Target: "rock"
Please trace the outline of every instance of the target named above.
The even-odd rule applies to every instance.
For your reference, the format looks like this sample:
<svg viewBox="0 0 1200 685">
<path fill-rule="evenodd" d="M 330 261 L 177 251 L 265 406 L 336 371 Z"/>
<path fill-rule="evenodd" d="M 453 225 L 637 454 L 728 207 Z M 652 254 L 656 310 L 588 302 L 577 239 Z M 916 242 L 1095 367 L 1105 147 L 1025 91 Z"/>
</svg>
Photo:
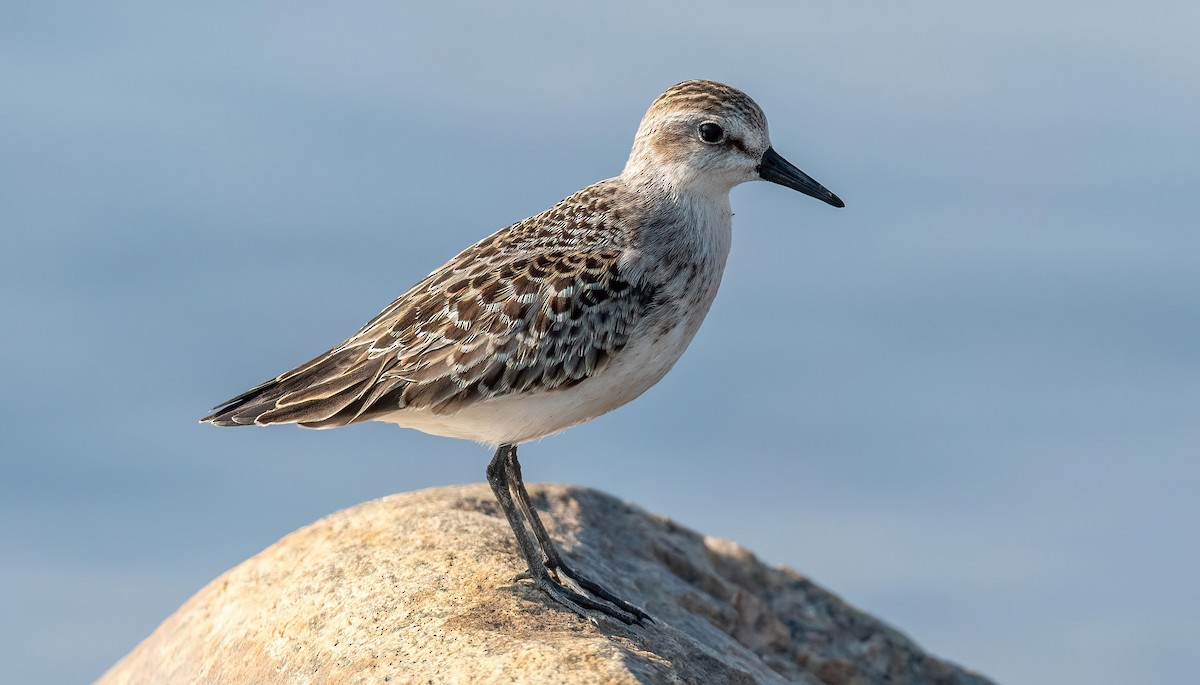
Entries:
<svg viewBox="0 0 1200 685">
<path fill-rule="evenodd" d="M 291 534 L 207 585 L 98 681 L 101 685 L 200 683 L 562 683 L 583 684 L 670 683 L 987 684 L 987 679 L 927 654 L 900 632 L 853 608 L 792 570 L 768 567 L 733 542 L 706 537 L 597 491 L 561 486 L 532 486 L 531 493 L 555 539 L 583 571 L 650 612 L 657 621 L 630 628 L 601 617 L 597 625 L 573 615 L 515 576 L 523 567 L 506 521 L 486 485 L 472 485 L 395 495 L 343 510 Z"/>
</svg>

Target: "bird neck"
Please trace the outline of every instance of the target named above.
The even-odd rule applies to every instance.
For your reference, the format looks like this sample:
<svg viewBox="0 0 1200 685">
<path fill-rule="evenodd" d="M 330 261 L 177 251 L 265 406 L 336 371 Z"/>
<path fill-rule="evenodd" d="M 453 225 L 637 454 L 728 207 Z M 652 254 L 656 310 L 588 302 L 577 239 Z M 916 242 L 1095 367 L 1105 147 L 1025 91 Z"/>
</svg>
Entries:
<svg viewBox="0 0 1200 685">
<path fill-rule="evenodd" d="M 622 175 L 621 180 L 637 198 L 645 213 L 639 227 L 639 250 L 659 261 L 682 262 L 703 261 L 723 264 L 730 248 L 732 215 L 728 189 L 715 189 L 694 184 L 676 184 L 668 182 L 661 173 Z"/>
<path fill-rule="evenodd" d="M 660 198 L 675 204 L 693 206 L 697 208 L 711 208 L 719 213 L 723 210 L 727 212 L 732 185 L 709 174 L 698 173 L 694 168 L 682 164 L 660 163 L 654 160 L 648 161 L 642 156 L 632 155 L 620 176 L 626 184 L 644 196 Z"/>
</svg>

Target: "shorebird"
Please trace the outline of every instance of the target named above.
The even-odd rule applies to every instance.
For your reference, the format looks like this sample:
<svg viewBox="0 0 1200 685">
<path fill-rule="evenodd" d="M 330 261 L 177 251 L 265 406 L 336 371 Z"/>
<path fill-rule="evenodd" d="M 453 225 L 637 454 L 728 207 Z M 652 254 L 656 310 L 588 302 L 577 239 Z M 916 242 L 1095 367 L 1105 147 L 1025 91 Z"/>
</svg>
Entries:
<svg viewBox="0 0 1200 685">
<path fill-rule="evenodd" d="M 667 374 L 697 332 L 717 292 L 731 244 L 730 189 L 743 182 L 765 179 L 842 208 L 839 198 L 779 155 L 770 144 L 766 118 L 758 105 L 742 91 L 713 81 L 693 80 L 674 85 L 654 100 L 641 122 L 622 174 L 580 190 L 551 208 L 482 239 L 418 282 L 351 337 L 322 355 L 222 403 L 201 421 L 221 426 L 286 424 L 325 429 L 368 420 L 389 422 L 437 435 L 473 440 L 496 448 L 486 478 L 512 529 L 528 570 L 521 574 L 562 605 L 590 620 L 589 609 L 627 623 L 642 623 L 649 615 L 570 566 L 553 542 L 525 490 L 516 446 L 602 415 L 638 397 Z"/>
</svg>

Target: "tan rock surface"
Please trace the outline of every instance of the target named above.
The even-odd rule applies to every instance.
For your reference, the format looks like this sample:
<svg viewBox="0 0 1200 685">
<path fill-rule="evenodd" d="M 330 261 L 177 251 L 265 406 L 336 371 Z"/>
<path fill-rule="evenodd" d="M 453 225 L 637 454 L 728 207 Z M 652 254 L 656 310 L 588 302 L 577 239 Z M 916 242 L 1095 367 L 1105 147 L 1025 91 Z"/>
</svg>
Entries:
<svg viewBox="0 0 1200 685">
<path fill-rule="evenodd" d="M 556 539 L 583 571 L 649 611 L 658 621 L 645 627 L 619 625 L 603 618 L 596 626 L 563 609 L 514 576 L 522 567 L 508 526 L 486 485 L 471 485 L 395 495 L 343 510 L 289 535 L 206 586 L 98 681 L 102 684 L 251 683 L 566 683 L 579 684 L 674 683 L 987 684 L 987 680 L 929 655 L 897 631 L 851 607 L 793 571 L 768 567 L 734 543 L 705 537 L 597 491 L 561 486 L 531 486 L 531 494 Z"/>
</svg>

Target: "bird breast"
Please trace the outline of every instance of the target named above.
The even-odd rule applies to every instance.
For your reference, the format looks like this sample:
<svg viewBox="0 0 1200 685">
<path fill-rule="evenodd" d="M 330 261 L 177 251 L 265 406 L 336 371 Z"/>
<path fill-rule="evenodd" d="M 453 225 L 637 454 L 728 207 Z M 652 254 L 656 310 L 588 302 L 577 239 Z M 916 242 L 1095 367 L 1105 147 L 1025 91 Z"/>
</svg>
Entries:
<svg viewBox="0 0 1200 685">
<path fill-rule="evenodd" d="M 731 242 L 731 222 L 726 199 L 724 211 L 685 211 L 651 229 L 671 233 L 638 243 L 655 247 L 630 248 L 625 257 L 631 271 L 640 272 L 640 279 L 655 290 L 654 305 L 631 331 L 627 345 L 597 374 L 569 387 L 500 397 L 463 407 L 450 415 L 421 411 L 402 411 L 378 418 L 428 433 L 471 440 L 494 446 L 507 443 L 515 444 L 552 434 L 606 413 L 631 401 L 658 382 L 675 364 L 697 332 L 716 295 Z"/>
</svg>

